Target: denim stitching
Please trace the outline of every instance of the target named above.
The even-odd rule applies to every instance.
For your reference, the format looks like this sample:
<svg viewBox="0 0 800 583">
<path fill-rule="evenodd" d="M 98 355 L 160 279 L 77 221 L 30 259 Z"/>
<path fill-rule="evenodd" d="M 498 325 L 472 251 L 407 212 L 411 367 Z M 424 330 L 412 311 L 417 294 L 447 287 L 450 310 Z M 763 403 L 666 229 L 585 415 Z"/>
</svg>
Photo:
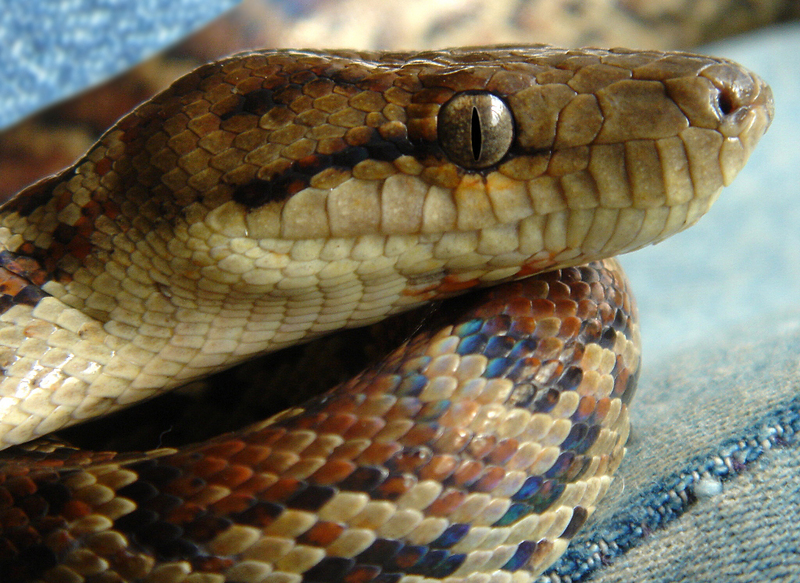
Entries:
<svg viewBox="0 0 800 583">
<path fill-rule="evenodd" d="M 726 440 L 712 455 L 698 456 L 680 472 L 671 475 L 660 485 L 638 495 L 627 505 L 628 509 L 615 518 L 595 526 L 594 531 L 600 531 L 584 540 L 576 540 L 558 562 L 539 578 L 535 583 L 574 583 L 586 580 L 614 559 L 639 545 L 655 531 L 679 518 L 700 499 L 708 498 L 707 486 L 717 480 L 723 483 L 732 480 L 774 447 L 789 447 L 795 444 L 797 434 L 800 430 L 800 398 L 795 398 L 743 432 L 744 438 Z"/>
</svg>

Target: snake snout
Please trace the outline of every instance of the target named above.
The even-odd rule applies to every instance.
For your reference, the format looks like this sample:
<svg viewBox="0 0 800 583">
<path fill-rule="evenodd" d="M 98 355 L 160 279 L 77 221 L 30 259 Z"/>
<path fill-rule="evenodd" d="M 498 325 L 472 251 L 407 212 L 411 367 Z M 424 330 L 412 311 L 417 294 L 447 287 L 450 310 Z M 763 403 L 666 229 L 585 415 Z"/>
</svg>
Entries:
<svg viewBox="0 0 800 583">
<path fill-rule="evenodd" d="M 716 90 L 716 101 L 715 105 L 720 121 L 720 131 L 727 137 L 739 137 L 751 149 L 768 128 L 774 116 L 774 101 L 771 89 L 761 78 L 739 65 L 728 62 L 722 62 L 704 70 L 701 75 L 711 80 Z"/>
<path fill-rule="evenodd" d="M 770 123 L 774 114 L 774 103 L 771 88 L 755 74 L 750 73 L 745 76 L 729 79 L 722 78 L 719 82 L 718 106 L 722 115 L 728 118 L 739 118 L 756 108 L 762 108 L 768 124 Z"/>
</svg>

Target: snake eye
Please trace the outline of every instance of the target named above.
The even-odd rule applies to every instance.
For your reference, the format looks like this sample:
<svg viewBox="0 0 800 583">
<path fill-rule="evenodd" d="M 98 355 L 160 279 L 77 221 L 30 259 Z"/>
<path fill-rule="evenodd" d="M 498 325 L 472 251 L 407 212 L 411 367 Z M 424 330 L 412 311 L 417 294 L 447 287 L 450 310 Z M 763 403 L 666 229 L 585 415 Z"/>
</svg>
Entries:
<svg viewBox="0 0 800 583">
<path fill-rule="evenodd" d="M 493 94 L 482 92 L 467 92 L 457 94 L 443 105 L 438 115 L 438 133 L 440 145 L 451 160 L 465 168 L 474 169 L 486 168 L 496 163 L 504 157 L 509 150 L 513 137 L 513 120 L 511 112 L 503 100 Z"/>
</svg>

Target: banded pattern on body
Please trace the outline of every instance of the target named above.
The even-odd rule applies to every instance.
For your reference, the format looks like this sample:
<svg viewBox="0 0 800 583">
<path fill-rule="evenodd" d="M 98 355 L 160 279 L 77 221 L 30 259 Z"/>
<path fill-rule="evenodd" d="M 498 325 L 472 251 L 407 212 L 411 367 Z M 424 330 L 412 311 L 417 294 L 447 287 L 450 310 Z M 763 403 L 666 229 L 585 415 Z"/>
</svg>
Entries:
<svg viewBox="0 0 800 583">
<path fill-rule="evenodd" d="M 771 94 L 760 79 L 730 62 L 684 54 L 534 46 L 468 49 L 414 54 L 264 50 L 201 67 L 120 121 L 72 169 L 31 187 L 0 208 L 2 312 L 0 319 L 0 442 L 9 446 L 129 404 L 260 354 L 340 328 L 367 324 L 424 302 L 477 287 L 580 264 L 655 242 L 694 223 L 743 165 L 771 118 Z M 8 462 L 0 477 L 12 516 L 24 515 L 4 538 L 18 580 L 79 581 L 415 582 L 427 578 L 479 583 L 527 582 L 555 558 L 588 515 L 620 459 L 627 430 L 625 407 L 639 363 L 631 303 L 616 267 L 595 265 L 512 285 L 465 320 L 413 340 L 389 361 L 329 394 L 241 435 L 125 466 L 112 454 L 81 454 L 61 449 L 39 463 Z M 455 99 L 491 94 L 511 122 L 492 130 L 477 109 L 459 117 L 440 115 Z M 508 131 L 507 148 L 484 164 L 480 155 L 496 131 Z M 466 139 L 476 164 L 453 163 L 453 149 Z"/>
<path fill-rule="evenodd" d="M 31 472 L 31 460 L 7 464 L 0 491 L 13 495 L 21 508 L 49 508 L 48 517 L 33 515 L 24 532 L 47 543 L 30 546 L 11 564 L 26 575 L 14 581 L 45 573 L 47 581 L 94 580 L 194 581 L 190 573 L 204 573 L 208 581 L 335 582 L 433 579 L 494 582 L 527 581 L 559 556 L 610 484 L 611 475 L 621 461 L 628 430 L 627 403 L 633 393 L 639 360 L 638 330 L 625 282 L 614 263 L 562 270 L 492 289 L 453 323 L 421 333 L 382 362 L 335 390 L 246 430 L 176 452 L 155 453 L 145 461 L 125 463 L 126 455 L 75 453 L 66 448 L 50 453 L 46 465 Z M 20 541 L 22 534 L 11 532 L 5 540 Z M 59 472 L 59 466 L 88 467 Z"/>
</svg>

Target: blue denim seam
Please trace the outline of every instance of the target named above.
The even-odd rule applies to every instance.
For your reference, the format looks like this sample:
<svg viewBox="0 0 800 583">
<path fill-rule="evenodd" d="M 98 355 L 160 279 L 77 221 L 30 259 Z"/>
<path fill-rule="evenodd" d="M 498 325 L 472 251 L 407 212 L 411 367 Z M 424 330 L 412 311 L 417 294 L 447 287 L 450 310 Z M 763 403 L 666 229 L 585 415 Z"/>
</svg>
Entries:
<svg viewBox="0 0 800 583">
<path fill-rule="evenodd" d="M 790 447 L 796 444 L 795 436 L 800 430 L 800 397 L 793 399 L 778 409 L 764 416 L 762 420 L 741 432 L 742 438 L 725 440 L 713 454 L 695 457 L 682 471 L 673 474 L 654 487 L 636 496 L 627 506 L 627 510 L 594 527 L 599 533 L 571 546 L 558 562 L 539 578 L 536 583 L 559 583 L 584 581 L 615 558 L 634 548 L 649 537 L 653 531 L 670 523 L 679 518 L 699 500 L 695 490 L 701 478 L 710 476 L 724 483 L 735 478 L 774 447 Z"/>
</svg>

